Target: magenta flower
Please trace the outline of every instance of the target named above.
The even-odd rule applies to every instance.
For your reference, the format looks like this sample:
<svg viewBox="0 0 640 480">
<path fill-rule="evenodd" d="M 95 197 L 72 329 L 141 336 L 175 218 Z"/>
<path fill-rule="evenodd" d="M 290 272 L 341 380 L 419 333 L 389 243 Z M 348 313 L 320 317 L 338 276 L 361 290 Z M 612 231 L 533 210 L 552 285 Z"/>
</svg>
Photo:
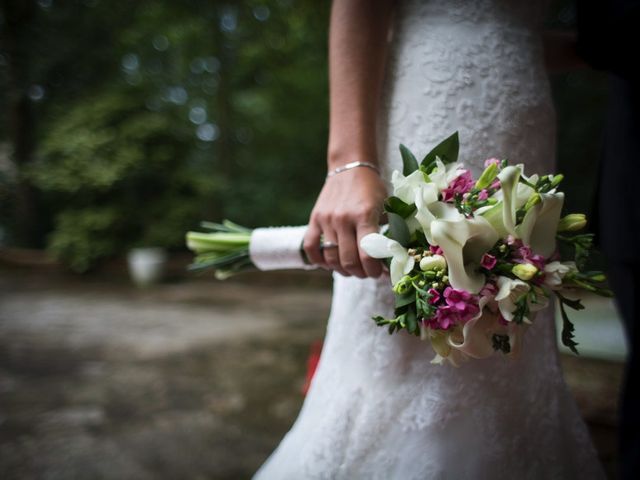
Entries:
<svg viewBox="0 0 640 480">
<path fill-rule="evenodd" d="M 485 253 L 482 258 L 480 264 L 482 267 L 488 270 L 492 270 L 495 266 L 497 262 L 497 261 L 496 257 L 488 253 Z"/>
<path fill-rule="evenodd" d="M 544 257 L 538 254 L 534 254 L 530 247 L 525 245 L 522 245 L 517 249 L 516 254 L 514 259 L 516 263 L 530 263 L 540 270 L 544 270 L 544 267 L 546 263 Z"/>
<path fill-rule="evenodd" d="M 443 293 L 447 306 L 451 308 L 459 317 L 459 321 L 463 323 L 470 319 L 479 312 L 478 299 L 476 295 L 473 295 L 466 291 L 462 290 L 458 290 L 451 287 L 446 287 Z"/>
<path fill-rule="evenodd" d="M 430 253 L 434 254 L 441 255 L 443 254 L 443 250 L 439 246 L 435 246 L 431 245 L 429 248 Z"/>
<path fill-rule="evenodd" d="M 475 183 L 471 175 L 471 172 L 467 170 L 461 170 L 462 173 L 450 182 L 449 186 L 442 191 L 443 195 L 443 201 L 448 202 L 452 201 L 456 195 L 463 195 L 468 192 L 474 187 Z"/>
<path fill-rule="evenodd" d="M 478 200 L 483 201 L 488 199 L 489 195 L 487 190 L 485 189 L 483 189 L 479 192 L 478 196 Z"/>
<path fill-rule="evenodd" d="M 533 253 L 530 247 L 525 245 L 523 245 L 518 248 L 516 258 L 525 259 L 530 257 L 534 254 Z"/>
<path fill-rule="evenodd" d="M 434 318 L 433 319 L 435 322 L 436 328 L 445 330 L 448 329 L 456 324 L 460 322 L 460 317 L 457 311 L 453 307 L 449 306 L 443 306 L 438 309 Z"/>
<path fill-rule="evenodd" d="M 546 264 L 545 260 L 543 256 L 538 254 L 535 254 L 530 257 L 529 257 L 528 261 L 535 266 L 541 271 L 545 269 L 544 268 Z"/>
<path fill-rule="evenodd" d="M 429 300 L 429 303 L 433 305 L 439 302 L 441 298 L 440 292 L 433 288 L 429 288 L 428 292 L 431 296 Z"/>
</svg>

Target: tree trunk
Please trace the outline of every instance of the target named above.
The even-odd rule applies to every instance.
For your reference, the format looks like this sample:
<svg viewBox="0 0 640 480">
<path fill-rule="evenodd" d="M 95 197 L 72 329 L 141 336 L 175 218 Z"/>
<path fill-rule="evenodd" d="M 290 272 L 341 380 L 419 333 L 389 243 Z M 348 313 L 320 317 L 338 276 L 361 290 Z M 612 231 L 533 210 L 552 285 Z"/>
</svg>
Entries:
<svg viewBox="0 0 640 480">
<path fill-rule="evenodd" d="M 18 173 L 16 188 L 14 216 L 14 243 L 24 246 L 36 246 L 38 241 L 37 220 L 36 192 L 23 173 L 32 160 L 35 147 L 34 139 L 35 117 L 32 105 L 27 93 L 30 82 L 30 65 L 29 48 L 25 42 L 28 32 L 28 27 L 34 18 L 35 4 L 30 0 L 3 0 L 1 5 L 4 14 L 5 27 L 2 31 L 1 41 L 8 60 L 7 71 L 7 118 L 9 122 L 9 140 L 12 148 L 11 157 Z"/>
</svg>

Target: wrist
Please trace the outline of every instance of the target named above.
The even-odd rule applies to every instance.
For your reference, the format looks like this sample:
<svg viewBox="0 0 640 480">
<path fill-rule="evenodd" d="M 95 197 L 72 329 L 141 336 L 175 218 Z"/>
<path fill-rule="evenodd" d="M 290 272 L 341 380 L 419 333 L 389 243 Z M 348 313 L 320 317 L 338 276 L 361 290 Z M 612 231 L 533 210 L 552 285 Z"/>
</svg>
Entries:
<svg viewBox="0 0 640 480">
<path fill-rule="evenodd" d="M 380 171 L 377 165 L 373 163 L 364 161 L 355 161 L 344 164 L 333 169 L 329 169 L 326 178 L 329 178 L 333 176 L 342 172 L 356 168 L 361 167 L 367 168 L 374 171 L 380 176 Z"/>
<path fill-rule="evenodd" d="M 373 165 L 379 167 L 377 156 L 375 149 L 365 149 L 346 152 L 334 150 L 330 149 L 327 159 L 327 168 L 329 172 L 338 168 L 354 162 L 365 162 Z"/>
</svg>

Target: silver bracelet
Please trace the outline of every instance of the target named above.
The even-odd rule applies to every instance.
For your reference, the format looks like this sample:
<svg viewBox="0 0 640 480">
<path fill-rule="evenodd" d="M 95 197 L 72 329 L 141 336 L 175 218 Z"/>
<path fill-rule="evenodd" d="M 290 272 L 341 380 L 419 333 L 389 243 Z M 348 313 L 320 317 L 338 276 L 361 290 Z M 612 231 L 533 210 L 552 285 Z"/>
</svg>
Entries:
<svg viewBox="0 0 640 480">
<path fill-rule="evenodd" d="M 344 171 L 357 167 L 361 166 L 370 168 L 374 170 L 380 175 L 380 171 L 378 166 L 372 163 L 368 162 L 359 161 L 355 161 L 346 164 L 342 166 L 336 168 L 332 170 L 327 173 L 327 178 Z"/>
</svg>

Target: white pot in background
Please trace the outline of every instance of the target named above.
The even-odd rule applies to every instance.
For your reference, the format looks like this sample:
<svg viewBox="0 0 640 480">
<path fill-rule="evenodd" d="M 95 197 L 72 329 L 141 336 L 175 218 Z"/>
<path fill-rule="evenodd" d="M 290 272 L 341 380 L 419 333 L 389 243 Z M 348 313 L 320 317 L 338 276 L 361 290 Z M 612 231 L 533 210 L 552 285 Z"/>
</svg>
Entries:
<svg viewBox="0 0 640 480">
<path fill-rule="evenodd" d="M 127 257 L 129 272 L 132 279 L 135 284 L 142 287 L 151 285 L 161 280 L 163 276 L 165 267 L 167 260 L 167 254 L 165 250 L 161 248 L 150 247 L 148 248 L 134 248 L 129 251 Z"/>
</svg>

